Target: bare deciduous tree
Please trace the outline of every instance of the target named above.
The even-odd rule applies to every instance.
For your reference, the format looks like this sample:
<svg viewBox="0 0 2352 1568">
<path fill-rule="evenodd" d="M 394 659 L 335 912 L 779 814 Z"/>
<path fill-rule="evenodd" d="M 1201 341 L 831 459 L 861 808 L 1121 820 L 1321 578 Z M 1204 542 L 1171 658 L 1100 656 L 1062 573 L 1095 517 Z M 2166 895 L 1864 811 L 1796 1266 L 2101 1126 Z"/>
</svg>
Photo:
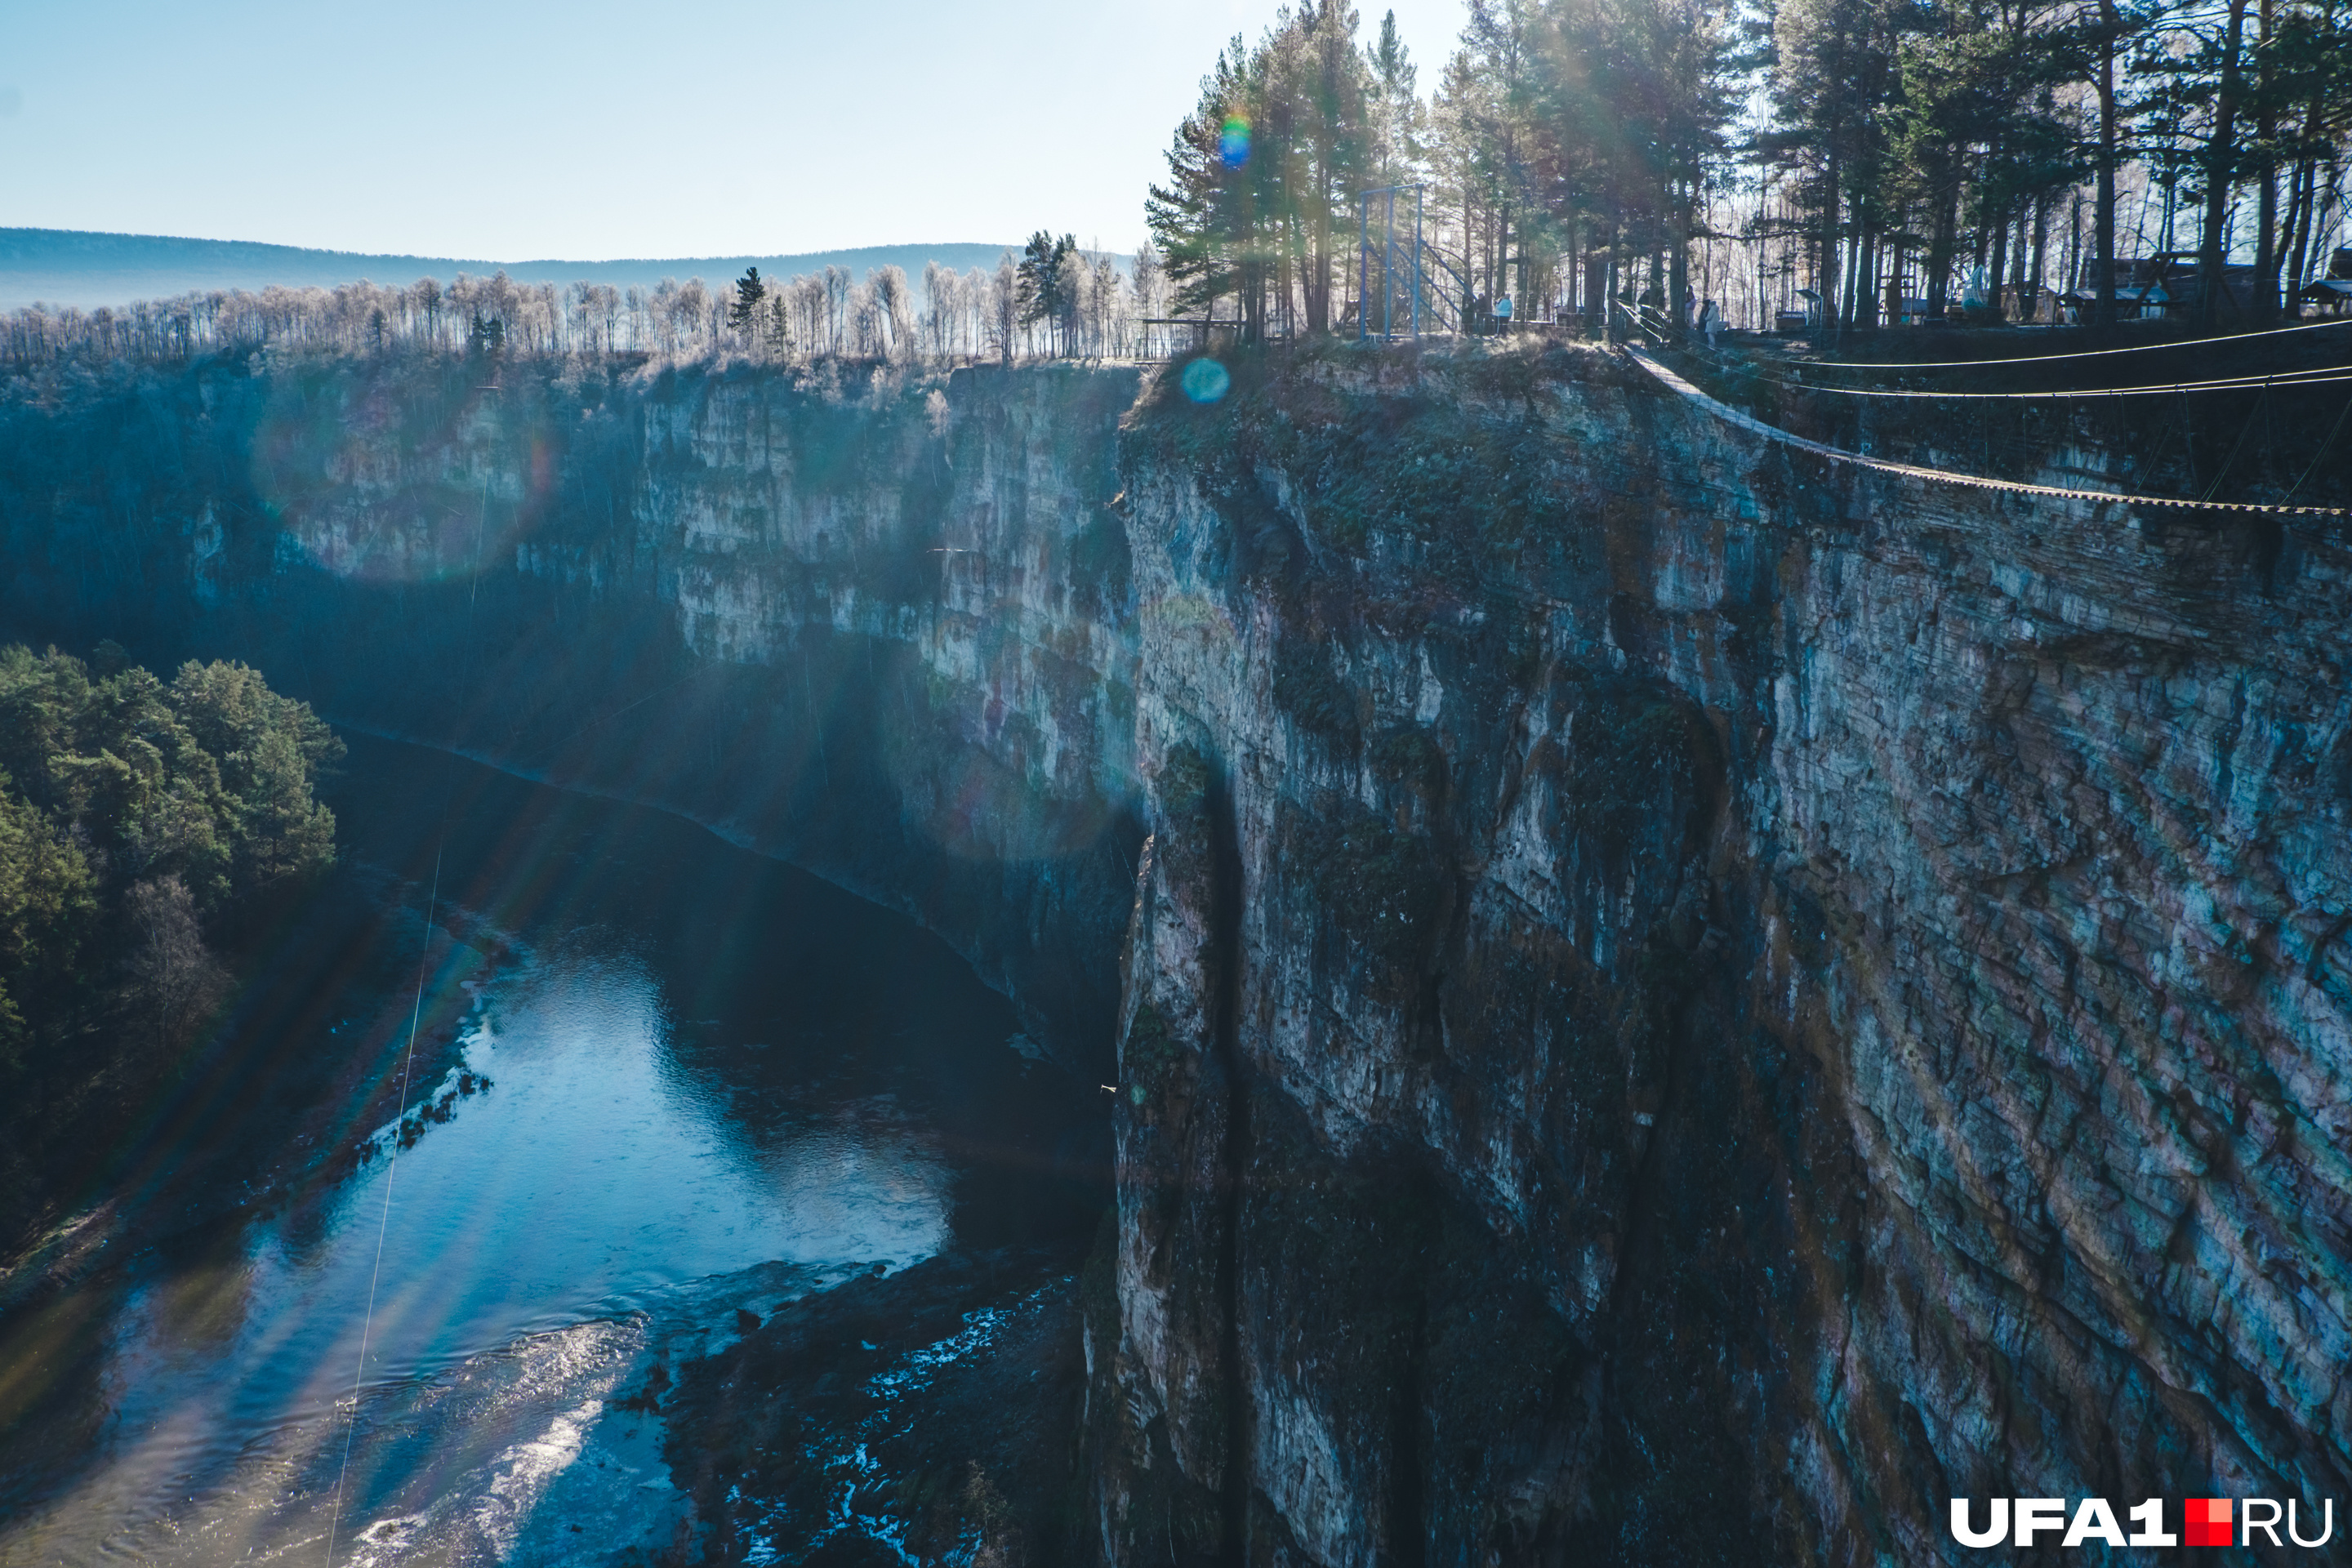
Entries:
<svg viewBox="0 0 2352 1568">
<path fill-rule="evenodd" d="M 185 1044 L 225 991 L 227 978 L 204 942 L 192 894 L 177 875 L 137 882 L 125 894 L 124 915 L 133 940 L 124 966 L 131 1006 L 152 1029 L 157 1048 L 173 1051 Z"/>
</svg>

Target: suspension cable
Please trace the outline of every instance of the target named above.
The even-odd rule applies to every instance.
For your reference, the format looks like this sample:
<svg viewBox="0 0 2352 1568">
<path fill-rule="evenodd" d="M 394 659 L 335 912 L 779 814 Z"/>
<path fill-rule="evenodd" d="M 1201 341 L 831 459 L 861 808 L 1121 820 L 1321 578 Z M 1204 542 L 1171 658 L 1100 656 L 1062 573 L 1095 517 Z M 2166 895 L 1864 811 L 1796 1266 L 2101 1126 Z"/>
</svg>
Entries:
<svg viewBox="0 0 2352 1568">
<path fill-rule="evenodd" d="M 2332 384 L 2352 380 L 2352 367 L 2332 366 L 2313 369 L 2189 381 L 2080 389 L 1991 392 L 1873 388 L 1815 384 L 1785 377 L 1759 374 L 1759 380 L 1796 390 L 1852 397 L 1924 400 L 2055 400 L 2151 395 L 2304 385 Z"/>
<path fill-rule="evenodd" d="M 1769 425 L 1716 400 L 1641 349 L 1628 345 L 1622 352 L 1663 385 L 1696 405 L 1719 420 L 1771 441 L 1803 450 L 1836 463 L 1947 485 L 2095 502 L 2209 511 L 2337 517 L 2352 516 L 2352 509 L 2152 497 L 2005 480 L 1882 459 L 1819 443 Z"/>
<path fill-rule="evenodd" d="M 354 1381 L 352 1409 L 332 1500 L 326 1542 L 325 1568 L 332 1568 L 334 1544 L 360 1414 L 367 1359 L 400 1150 L 400 1137 L 391 1138 L 383 1203 Z M 433 923 L 457 788 L 457 776 L 453 767 L 450 788 L 443 808 L 434 869 L 425 911 L 418 973 L 412 1010 L 412 1021 L 403 1059 L 400 1109 L 394 1126 L 405 1120 L 411 1089 L 415 1050 L 421 1026 L 422 1000 L 431 963 Z M 488 479 L 486 474 L 474 543 L 467 616 L 467 668 L 471 671 L 476 607 L 478 597 L 481 546 L 486 527 Z"/>
<path fill-rule="evenodd" d="M 325 1562 L 331 1568 L 335 1536 L 340 1521 L 340 1510 L 358 1424 L 373 1318 L 389 1221 L 400 1142 L 397 1136 L 390 1140 L 390 1158 L 386 1172 L 383 1199 L 353 1387 L 353 1407 L 331 1504 Z M 443 861 L 443 849 L 436 849 L 434 875 L 425 910 L 423 945 L 412 1013 L 412 1023 L 404 1057 L 400 1111 L 394 1125 L 405 1119 L 415 1044 L 421 1023 L 421 1005 L 430 963 L 432 925 Z"/>
<path fill-rule="evenodd" d="M 2340 412 L 2335 424 L 2314 454 L 2303 473 L 2287 493 L 2287 499 L 2292 500 L 2316 469 L 2321 460 L 2332 447 L 2348 417 L 2352 417 L 2352 399 L 2347 399 L 2345 408 Z"/>
<path fill-rule="evenodd" d="M 2352 325 L 2352 316 L 2294 326 L 2207 338 L 2184 339 L 2174 342 L 2142 344 L 2042 355 L 2029 355 L 1970 361 L 1898 362 L 1841 361 L 1805 361 L 1806 368 L 1870 371 L 1976 368 L 1979 366 L 2039 363 L 2227 344 Z"/>
</svg>

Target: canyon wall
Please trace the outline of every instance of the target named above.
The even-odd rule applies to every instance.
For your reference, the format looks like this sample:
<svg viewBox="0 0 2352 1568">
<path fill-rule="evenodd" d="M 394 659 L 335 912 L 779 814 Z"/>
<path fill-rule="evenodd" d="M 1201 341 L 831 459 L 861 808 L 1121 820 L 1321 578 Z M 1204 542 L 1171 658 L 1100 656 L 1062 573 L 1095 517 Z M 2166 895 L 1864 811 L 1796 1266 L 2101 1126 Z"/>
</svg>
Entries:
<svg viewBox="0 0 2352 1568">
<path fill-rule="evenodd" d="M 134 654 L 241 653 L 339 718 L 458 745 L 560 781 L 659 799 L 920 916 L 1014 996 L 1063 1059 L 1114 1084 L 1118 1225 L 1086 1281 L 1090 1534 L 1117 1563 L 1908 1563 L 1967 1560 L 1944 1525 L 1952 1496 L 2352 1498 L 2343 1370 L 2352 1314 L 2352 946 L 2347 549 L 2323 527 L 2024 500 L 1836 470 L 1713 424 L 1599 350 L 1433 358 L 1340 353 L 1236 365 L 1233 394 L 1206 408 L 1126 371 L 563 375 L 520 365 L 260 364 L 62 388 L 0 408 L 6 635 L 124 640 Z M 2053 436 L 2036 464 L 2050 475 L 2105 465 Z"/>
<path fill-rule="evenodd" d="M 1134 618 L 1124 533 L 1114 514 L 1116 422 L 1137 393 L 1134 372 L 971 370 L 938 377 L 835 368 L 794 376 L 751 369 L 630 375 L 530 360 L 267 359 L 29 389 L 0 403 L 0 636 L 81 650 L 107 637 L 158 667 L 184 655 L 244 658 L 336 721 L 444 746 L 566 785 L 665 805 L 919 918 L 1018 1003 L 1029 1030 L 1076 1068 L 1108 1076 L 1138 823 L 1129 764 Z"/>
<path fill-rule="evenodd" d="M 2339 534 L 1871 480 L 1727 430 L 1594 353 L 1419 374 L 1338 369 L 1253 386 L 1213 412 L 1155 399 L 1133 417 L 1123 461 L 1142 626 L 1137 752 L 1152 803 L 1124 1008 L 1117 1292 L 1095 1325 L 1105 1537 L 1126 1561 L 1243 1552 L 1260 1562 L 1914 1563 L 1967 1557 L 1945 1527 L 1952 1496 L 2341 1497 L 2347 1468 L 2348 847 L 2346 552 Z M 2053 447 L 2052 477 L 2095 459 Z"/>
</svg>

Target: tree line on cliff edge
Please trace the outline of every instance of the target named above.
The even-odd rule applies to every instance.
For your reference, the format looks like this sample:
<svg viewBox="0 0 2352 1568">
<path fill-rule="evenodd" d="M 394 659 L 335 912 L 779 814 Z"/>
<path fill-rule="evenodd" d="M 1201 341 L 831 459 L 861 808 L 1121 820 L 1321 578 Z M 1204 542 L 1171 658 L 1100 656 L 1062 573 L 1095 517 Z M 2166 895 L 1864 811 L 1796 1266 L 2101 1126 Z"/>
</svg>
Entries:
<svg viewBox="0 0 2352 1568">
<path fill-rule="evenodd" d="M 635 356 L 667 363 L 739 356 L 776 363 L 833 358 L 881 362 L 1002 362 L 1040 356 L 1128 359 L 1156 349 L 1147 320 L 1166 314 L 1165 280 L 1148 246 L 1123 268 L 1112 254 L 1039 235 L 1024 253 L 1006 252 L 993 271 L 928 264 L 919 285 L 896 265 L 873 268 L 861 279 L 839 265 L 777 282 L 753 269 L 732 282 L 667 279 L 652 289 L 580 282 L 566 287 L 461 275 L 446 285 L 429 278 L 401 287 L 362 281 L 338 287 L 206 291 L 97 310 L 31 306 L 0 317 L 0 363 L 26 371 L 68 360 L 161 362 L 263 350 L 368 354 L 422 353 Z"/>
<path fill-rule="evenodd" d="M 332 863 L 336 823 L 312 792 L 320 773 L 343 756 L 342 744 L 305 704 L 273 693 L 258 672 L 237 663 L 184 664 L 167 683 L 105 644 L 91 664 L 58 653 L 0 647 L 0 1248 L 68 1193 L 71 1177 L 104 1153 L 199 1038 L 230 989 L 214 937 Z"/>
<path fill-rule="evenodd" d="M 1521 313 L 1598 312 L 1606 300 L 1641 300 L 1675 316 L 1697 292 L 1758 322 L 1809 288 L 1842 325 L 1873 326 L 1914 293 L 1938 320 L 1963 279 L 1983 279 L 1969 300 L 1986 319 L 2027 315 L 2087 278 L 2096 310 L 2113 319 L 2116 268 L 2099 259 L 2180 253 L 2197 284 L 2172 306 L 2205 325 L 2260 327 L 2300 311 L 2305 283 L 2326 271 L 2344 224 L 2344 149 L 2352 120 L 2352 11 L 2331 0 L 1475 0 L 1458 46 L 1425 101 L 1390 19 L 1360 47 L 1357 14 L 1341 0 L 1301 0 L 1253 45 L 1237 36 L 1216 60 L 1168 153 L 1169 177 L 1151 190 L 1150 220 L 1183 310 L 1230 310 L 1245 337 L 1327 330 L 1360 276 L 1359 192 L 1411 183 L 1424 185 L 1424 235 L 1479 304 L 1516 295 Z"/>
<path fill-rule="evenodd" d="M 506 278 L 197 294 L 107 311 L 21 310 L 0 322 L 0 356 L 20 367 L 67 356 L 166 358 L 272 345 L 380 353 L 398 349 L 936 361 L 1158 354 L 1179 343 L 1162 320 L 1171 312 L 1231 320 L 1245 340 L 1349 330 L 1372 275 L 1358 247 L 1368 189 L 1418 186 L 1429 290 L 1458 294 L 1456 323 L 1492 321 L 1509 298 L 1519 320 L 1599 316 L 1612 300 L 1645 303 L 1673 321 L 1705 296 L 1738 324 L 1764 325 L 1806 293 L 1822 321 L 1863 328 L 1911 312 L 1940 321 L 1958 292 L 1979 319 L 2051 318 L 2079 283 L 2089 317 L 2112 321 L 2134 258 L 2179 258 L 2169 310 L 2208 327 L 2260 327 L 2305 310 L 2306 284 L 2327 272 L 2345 227 L 2345 150 L 2352 130 L 2352 8 L 2340 0 L 1472 0 L 1461 37 L 1426 96 L 1390 14 L 1369 42 L 1346 0 L 1302 0 L 1282 8 L 1255 45 L 1237 35 L 1214 60 L 1145 201 L 1151 238 L 1129 266 L 1044 231 L 992 272 L 929 267 L 919 289 L 897 268 L 642 289 L 516 284 Z"/>
</svg>

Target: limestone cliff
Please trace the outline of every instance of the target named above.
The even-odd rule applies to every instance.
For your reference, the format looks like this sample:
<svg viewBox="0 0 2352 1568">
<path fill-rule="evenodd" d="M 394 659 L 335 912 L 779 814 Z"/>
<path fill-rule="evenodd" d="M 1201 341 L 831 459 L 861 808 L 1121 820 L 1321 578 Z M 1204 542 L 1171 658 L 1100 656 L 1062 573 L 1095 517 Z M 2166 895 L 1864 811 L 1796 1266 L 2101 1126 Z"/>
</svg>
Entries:
<svg viewBox="0 0 2352 1568">
<path fill-rule="evenodd" d="M 920 915 L 1018 998 L 1067 1060 L 1117 1075 L 1118 1226 L 1086 1292 L 1093 1535 L 1113 1562 L 1910 1563 L 1965 1559 L 1942 1522 L 1951 1495 L 2351 1497 L 2342 1371 L 2352 1310 L 2352 699 L 2346 695 L 2347 549 L 2319 530 L 2043 504 L 1850 477 L 1704 421 L 1596 350 L 1422 362 L 1349 356 L 1237 368 L 1234 394 L 1204 410 L 1124 371 L 584 378 L 513 367 L 242 366 L 16 401 L 0 428 L 9 632 L 241 653 L 336 716 L 452 742 L 566 782 L 656 797 Z"/>
<path fill-rule="evenodd" d="M 1127 1562 L 1228 1552 L 1266 1562 L 1913 1563 L 1965 1557 L 1943 1522 L 1950 1496 L 2341 1495 L 2347 1470 L 2346 1100 L 2352 728 L 2342 680 L 2347 557 L 2340 538 L 1854 479 L 1707 423 L 1595 355 L 1423 374 L 1333 368 L 1246 390 L 1213 413 L 1150 400 L 1133 416 L 1123 464 L 1142 624 L 1137 753 L 1152 799 L 1123 1009 L 1117 1310 L 1094 1323 L 1105 1542 Z"/>
<path fill-rule="evenodd" d="M 0 399 L 0 535 L 7 563 L 0 636 L 84 645 L 110 635 L 154 661 L 207 649 L 264 666 L 334 721 L 436 742 L 569 785 L 656 801 L 917 916 L 959 948 L 1066 1060 L 1108 1074 L 1120 935 L 1139 830 L 1129 770 L 1134 618 L 1123 529 L 1112 513 L 1116 421 L 1136 395 L 1134 372 L 893 372 L 587 374 L 562 363 L 257 358 L 65 386 L 10 386 Z"/>
</svg>

